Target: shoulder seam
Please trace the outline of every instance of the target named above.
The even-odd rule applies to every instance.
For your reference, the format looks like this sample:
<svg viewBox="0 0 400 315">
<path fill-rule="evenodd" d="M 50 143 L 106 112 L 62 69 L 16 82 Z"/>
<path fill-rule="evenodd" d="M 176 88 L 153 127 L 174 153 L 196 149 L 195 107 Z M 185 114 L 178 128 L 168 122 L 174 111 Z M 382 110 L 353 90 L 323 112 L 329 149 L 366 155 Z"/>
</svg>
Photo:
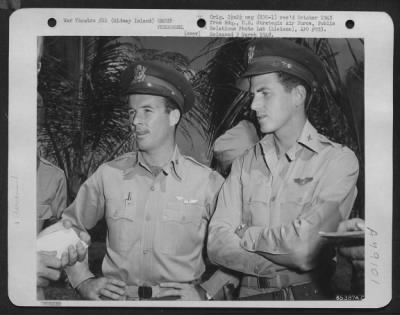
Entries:
<svg viewBox="0 0 400 315">
<path fill-rule="evenodd" d="M 195 164 L 201 167 L 211 171 L 215 171 L 212 168 L 198 161 L 194 158 L 190 156 L 184 155 L 182 155 L 183 158 L 187 160 L 191 161 Z"/>
<path fill-rule="evenodd" d="M 63 174 L 64 174 L 64 172 L 61 168 L 47 160 L 43 158 L 41 158 L 42 163 L 43 163 L 48 166 L 55 169 Z"/>
</svg>

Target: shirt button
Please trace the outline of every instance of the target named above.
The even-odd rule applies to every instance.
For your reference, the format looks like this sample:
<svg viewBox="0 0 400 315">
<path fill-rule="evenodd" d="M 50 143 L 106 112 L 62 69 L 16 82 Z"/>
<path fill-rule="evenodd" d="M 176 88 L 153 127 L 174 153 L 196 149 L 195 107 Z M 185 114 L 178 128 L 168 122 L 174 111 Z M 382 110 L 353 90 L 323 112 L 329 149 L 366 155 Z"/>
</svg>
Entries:
<svg viewBox="0 0 400 315">
<path fill-rule="evenodd" d="M 150 221 L 151 220 L 151 216 L 150 215 L 146 215 L 145 219 L 146 221 Z"/>
<path fill-rule="evenodd" d="M 151 191 L 154 191 L 156 189 L 154 188 L 156 187 L 152 186 L 150 187 Z"/>
<path fill-rule="evenodd" d="M 276 200 L 276 196 L 273 196 L 271 199 L 272 203 L 273 202 Z"/>
</svg>

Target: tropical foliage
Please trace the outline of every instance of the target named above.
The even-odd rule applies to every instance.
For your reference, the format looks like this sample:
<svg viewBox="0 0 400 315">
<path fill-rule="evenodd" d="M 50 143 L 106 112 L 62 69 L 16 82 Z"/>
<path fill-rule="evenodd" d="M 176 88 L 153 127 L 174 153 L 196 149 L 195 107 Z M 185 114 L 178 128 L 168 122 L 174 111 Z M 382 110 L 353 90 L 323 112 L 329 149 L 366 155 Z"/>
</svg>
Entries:
<svg viewBox="0 0 400 315">
<path fill-rule="evenodd" d="M 130 137 L 123 108 L 123 103 L 119 97 L 118 89 L 119 75 L 130 60 L 136 48 L 131 44 L 118 42 L 117 38 L 113 37 L 57 38 L 45 38 L 45 53 L 42 59 L 42 68 L 39 78 L 39 91 L 42 96 L 46 112 L 45 121 L 39 133 L 40 148 L 46 157 L 56 162 L 64 171 L 67 178 L 70 198 L 74 197 L 80 185 L 99 164 L 118 153 L 122 147 L 128 144 Z M 60 40 L 67 47 L 77 50 L 78 55 L 77 70 L 74 76 L 73 67 L 68 66 L 65 59 L 52 54 L 52 48 L 56 45 L 60 45 Z M 77 38 L 80 43 L 73 43 Z"/>
<path fill-rule="evenodd" d="M 125 101 L 120 97 L 119 82 L 119 76 L 129 63 L 135 60 L 160 60 L 172 65 L 190 80 L 194 79 L 194 73 L 189 67 L 190 60 L 182 54 L 143 48 L 139 39 L 133 41 L 125 41 L 117 37 L 98 37 L 46 38 L 42 67 L 39 78 L 39 92 L 42 96 L 46 114 L 44 123 L 38 131 L 38 142 L 43 155 L 52 161 L 63 169 L 67 178 L 70 202 L 74 197 L 80 186 L 100 164 L 128 151 L 135 150 L 135 145 L 128 122 L 128 118 L 124 107 Z M 189 125 L 196 128 L 205 124 L 198 105 L 184 118 L 178 130 L 186 137 L 190 139 Z M 71 59 L 71 53 L 57 52 L 53 47 L 63 45 L 66 50 L 78 50 L 73 56 L 77 57 L 77 61 L 68 63 L 66 59 Z M 74 70 L 74 65 L 78 65 L 78 69 Z"/>
</svg>

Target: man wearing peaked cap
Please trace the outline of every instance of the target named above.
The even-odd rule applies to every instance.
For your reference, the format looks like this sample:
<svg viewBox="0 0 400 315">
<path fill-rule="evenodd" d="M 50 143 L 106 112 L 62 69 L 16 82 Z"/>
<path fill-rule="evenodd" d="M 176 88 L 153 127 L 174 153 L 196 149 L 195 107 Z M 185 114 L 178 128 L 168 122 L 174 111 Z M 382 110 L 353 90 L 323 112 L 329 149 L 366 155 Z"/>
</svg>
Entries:
<svg viewBox="0 0 400 315">
<path fill-rule="evenodd" d="M 128 111 L 138 147 L 138 152 L 131 152 L 101 166 L 81 187 L 74 203 L 64 212 L 64 216 L 83 230 L 91 229 L 98 221 L 105 217 L 107 224 L 107 253 L 103 262 L 103 277 L 95 278 L 85 263 L 70 267 L 67 272 L 71 283 L 85 299 L 111 299 L 115 300 L 162 299 L 199 300 L 213 297 L 216 292 L 207 290 L 211 282 L 202 283 L 201 277 L 206 269 L 202 254 L 208 223 L 215 210 L 216 198 L 223 181 L 220 175 L 189 157 L 182 155 L 176 143 L 175 131 L 182 114 L 188 111 L 194 103 L 194 96 L 190 83 L 178 72 L 169 66 L 154 61 L 138 61 L 127 67 L 121 76 L 121 84 L 122 92 L 127 98 Z"/>
<path fill-rule="evenodd" d="M 277 72 L 281 71 L 292 75 L 303 80 L 307 83 L 308 87 L 314 90 L 325 83 L 327 79 L 323 64 L 319 57 L 313 51 L 290 40 L 275 38 L 253 40 L 246 49 L 245 61 L 247 64 L 247 68 L 241 77 L 248 77 L 263 74 Z"/>
<path fill-rule="evenodd" d="M 249 81 L 252 98 L 251 109 L 255 111 L 260 129 L 264 135 L 262 139 L 234 161 L 231 171 L 220 192 L 216 211 L 210 223 L 208 243 L 208 254 L 212 262 L 242 274 L 239 296 L 243 299 L 278 300 L 329 299 L 333 297 L 328 284 L 334 269 L 333 254 L 319 235 L 319 231 L 334 232 L 341 221 L 348 218 L 356 196 L 356 183 L 358 175 L 358 161 L 354 153 L 348 148 L 333 142 L 317 132 L 306 117 L 306 107 L 321 85 L 327 80 L 322 63 L 312 51 L 287 39 L 268 38 L 254 40 L 249 43 L 245 55 L 247 67 L 242 76 Z"/>
<path fill-rule="evenodd" d="M 190 110 L 194 103 L 194 94 L 190 82 L 180 73 L 172 67 L 160 62 L 154 61 L 139 61 L 131 64 L 127 68 L 123 73 L 121 77 L 121 85 L 122 93 L 128 95 L 132 94 L 153 95 L 161 96 L 175 103 L 179 109 L 183 114 Z"/>
</svg>

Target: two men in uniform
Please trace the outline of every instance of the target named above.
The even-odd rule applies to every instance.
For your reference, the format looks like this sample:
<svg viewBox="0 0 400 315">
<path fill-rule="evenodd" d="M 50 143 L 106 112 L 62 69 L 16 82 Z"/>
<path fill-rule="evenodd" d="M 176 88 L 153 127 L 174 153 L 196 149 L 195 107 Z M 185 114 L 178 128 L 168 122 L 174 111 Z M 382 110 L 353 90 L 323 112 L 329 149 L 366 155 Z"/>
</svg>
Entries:
<svg viewBox="0 0 400 315">
<path fill-rule="evenodd" d="M 135 133 L 139 151 L 129 153 L 101 166 L 81 187 L 73 204 L 64 211 L 63 217 L 84 230 L 91 228 L 104 216 L 107 222 L 107 251 L 103 263 L 103 277 L 95 279 L 86 262 L 78 263 L 67 270 L 71 283 L 85 299 L 159 299 L 170 298 L 186 300 L 211 299 L 223 285 L 234 282 L 229 275 L 229 270 L 241 273 L 240 298 L 279 299 L 327 299 L 330 295 L 320 283 L 331 274 L 332 254 L 318 235 L 318 231 L 336 231 L 339 222 L 348 217 L 355 199 L 358 162 L 353 152 L 319 134 L 307 119 L 306 108 L 326 78 L 320 59 L 307 49 L 284 39 L 264 39 L 251 42 L 247 50 L 248 67 L 242 77 L 248 81 L 253 98 L 251 107 L 256 113 L 264 138 L 255 145 L 249 144 L 245 153 L 233 162 L 231 172 L 224 184 L 220 175 L 188 157 L 181 155 L 175 139 L 176 128 L 183 114 L 190 109 L 194 101 L 193 92 L 190 85 L 182 75 L 169 67 L 155 62 L 135 62 L 124 71 L 120 82 L 127 97 L 128 110 Z M 202 252 L 208 230 L 207 249 L 210 260 L 228 271 L 215 276 L 205 283 L 200 283 L 205 267 Z"/>
</svg>

